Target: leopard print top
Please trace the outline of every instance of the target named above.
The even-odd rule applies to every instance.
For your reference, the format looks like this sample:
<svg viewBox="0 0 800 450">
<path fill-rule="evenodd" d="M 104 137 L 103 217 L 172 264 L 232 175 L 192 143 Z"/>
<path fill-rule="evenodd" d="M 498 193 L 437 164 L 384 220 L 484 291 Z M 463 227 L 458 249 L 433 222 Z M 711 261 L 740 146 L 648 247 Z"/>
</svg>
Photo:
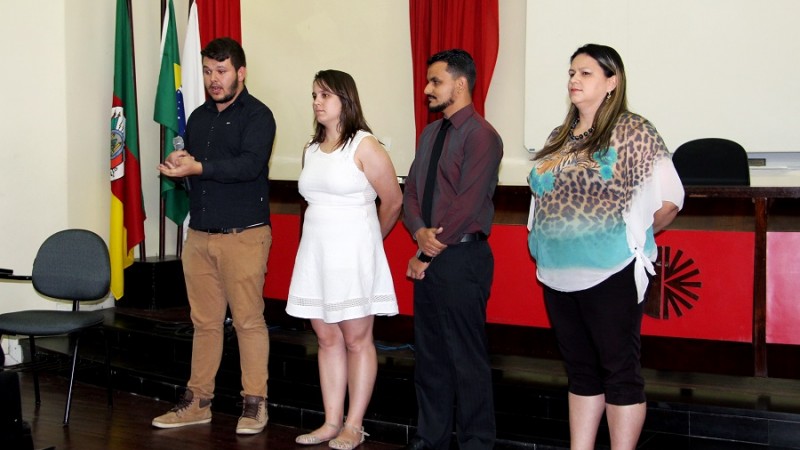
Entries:
<svg viewBox="0 0 800 450">
<path fill-rule="evenodd" d="M 589 288 L 601 282 L 629 264 L 639 253 L 649 259 L 655 258 L 656 249 L 652 229 L 652 214 L 661 206 L 661 198 L 647 198 L 659 194 L 660 190 L 651 186 L 665 182 L 658 167 L 660 163 L 668 164 L 673 172 L 669 151 L 653 125 L 642 117 L 632 113 L 623 113 L 616 124 L 609 147 L 603 152 L 596 152 L 590 157 L 584 153 L 571 152 L 575 142 L 567 142 L 561 150 L 536 161 L 529 178 L 533 198 L 531 230 L 528 241 L 530 251 L 537 264 L 537 275 L 542 282 L 555 289 L 569 292 Z M 630 221 L 631 212 L 644 211 L 651 216 L 649 221 Z M 651 228 L 644 230 L 630 230 L 631 223 L 644 223 Z M 676 175 L 667 177 L 666 182 L 681 184 Z M 558 133 L 558 128 L 551 133 L 550 140 Z M 639 202 L 651 205 L 643 209 Z M 643 239 L 631 239 L 640 235 Z"/>
</svg>

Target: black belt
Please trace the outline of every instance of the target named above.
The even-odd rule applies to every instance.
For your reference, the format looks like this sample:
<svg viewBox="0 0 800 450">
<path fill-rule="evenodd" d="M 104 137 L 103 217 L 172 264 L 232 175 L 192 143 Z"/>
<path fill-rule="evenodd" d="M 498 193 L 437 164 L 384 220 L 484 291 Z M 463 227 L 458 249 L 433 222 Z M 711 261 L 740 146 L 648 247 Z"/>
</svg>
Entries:
<svg viewBox="0 0 800 450">
<path fill-rule="evenodd" d="M 267 225 L 266 223 L 259 223 L 243 227 L 233 228 L 219 228 L 201 229 L 197 229 L 193 228 L 193 230 L 210 234 L 233 234 L 240 233 L 244 231 L 249 229 L 261 227 Z"/>
<path fill-rule="evenodd" d="M 473 233 L 470 233 L 466 234 L 461 238 L 460 243 L 473 242 L 478 241 L 482 241 L 487 240 L 488 236 L 485 233 L 481 232 L 477 232 Z"/>
</svg>

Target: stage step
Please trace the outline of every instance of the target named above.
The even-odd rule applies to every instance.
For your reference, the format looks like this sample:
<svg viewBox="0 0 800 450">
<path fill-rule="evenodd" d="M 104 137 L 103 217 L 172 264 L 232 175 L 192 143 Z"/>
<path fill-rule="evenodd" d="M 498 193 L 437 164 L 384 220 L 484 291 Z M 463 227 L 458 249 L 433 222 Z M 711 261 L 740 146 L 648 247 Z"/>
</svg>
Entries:
<svg viewBox="0 0 800 450">
<path fill-rule="evenodd" d="M 646 369 L 648 413 L 640 444 L 642 449 L 709 448 L 763 449 L 770 448 L 800 448 L 800 381 L 654 371 Z M 111 341 L 114 388 L 174 402 L 189 378 L 192 328 L 185 310 L 165 311 L 132 311 L 119 308 L 108 310 L 103 334 Z M 496 354 L 492 359 L 499 448 L 567 449 L 568 437 L 566 378 L 560 361 L 555 360 Z M 271 422 L 313 429 L 323 422 L 316 356 L 316 338 L 303 322 L 283 319 L 270 327 L 269 410 Z M 416 403 L 413 379 L 414 353 L 409 344 L 378 341 L 379 364 L 378 377 L 365 425 L 374 440 L 402 444 L 415 433 Z M 222 365 L 218 374 L 214 410 L 234 414 L 240 414 L 240 374 L 235 332 L 227 327 Z M 82 341 L 81 355 L 84 362 L 99 363 L 104 359 L 102 336 L 91 332 Z M 105 378 L 101 364 L 83 364 L 78 377 L 83 381 L 104 385 Z M 37 347 L 58 354 L 67 354 L 67 339 L 37 339 Z M 608 436 L 602 425 L 597 448 L 608 448 Z"/>
</svg>

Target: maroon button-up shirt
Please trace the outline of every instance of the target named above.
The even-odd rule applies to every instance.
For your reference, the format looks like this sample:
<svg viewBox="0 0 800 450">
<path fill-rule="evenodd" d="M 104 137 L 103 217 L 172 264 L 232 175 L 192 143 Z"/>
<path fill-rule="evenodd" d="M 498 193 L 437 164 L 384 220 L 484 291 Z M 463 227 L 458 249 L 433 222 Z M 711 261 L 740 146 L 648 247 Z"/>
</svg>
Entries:
<svg viewBox="0 0 800 450">
<path fill-rule="evenodd" d="M 433 194 L 432 227 L 443 227 L 443 232 L 437 236 L 439 241 L 448 245 L 458 244 L 465 234 L 480 232 L 490 235 L 494 213 L 493 196 L 498 180 L 499 165 L 503 155 L 502 139 L 493 127 L 475 111 L 471 103 L 448 118 L 453 124 L 447 134 L 438 168 L 435 190 Z M 404 224 L 413 235 L 426 225 L 422 218 L 421 204 L 427 170 L 434 141 L 441 124 L 439 120 L 428 125 L 420 136 L 416 156 L 405 182 L 404 197 Z"/>
</svg>

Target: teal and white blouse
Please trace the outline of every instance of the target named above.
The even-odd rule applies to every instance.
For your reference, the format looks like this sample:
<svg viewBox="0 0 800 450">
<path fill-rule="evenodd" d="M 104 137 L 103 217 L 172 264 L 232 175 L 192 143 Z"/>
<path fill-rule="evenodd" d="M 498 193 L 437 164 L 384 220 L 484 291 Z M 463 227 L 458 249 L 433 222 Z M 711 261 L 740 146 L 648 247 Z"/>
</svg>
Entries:
<svg viewBox="0 0 800 450">
<path fill-rule="evenodd" d="M 623 113 L 619 119 L 606 152 L 597 152 L 591 157 L 569 151 L 575 143 L 569 141 L 561 150 L 536 161 L 529 177 L 532 198 L 529 222 L 529 249 L 537 264 L 537 277 L 544 284 L 556 290 L 570 292 L 587 289 L 600 283 L 635 260 L 635 272 L 639 301 L 643 300 L 648 281 L 647 273 L 654 274 L 653 263 L 657 255 L 653 232 L 653 216 L 666 200 L 682 208 L 684 191 L 666 146 L 654 127 L 644 118 L 632 113 Z M 558 134 L 556 128 L 549 139 Z"/>
</svg>

